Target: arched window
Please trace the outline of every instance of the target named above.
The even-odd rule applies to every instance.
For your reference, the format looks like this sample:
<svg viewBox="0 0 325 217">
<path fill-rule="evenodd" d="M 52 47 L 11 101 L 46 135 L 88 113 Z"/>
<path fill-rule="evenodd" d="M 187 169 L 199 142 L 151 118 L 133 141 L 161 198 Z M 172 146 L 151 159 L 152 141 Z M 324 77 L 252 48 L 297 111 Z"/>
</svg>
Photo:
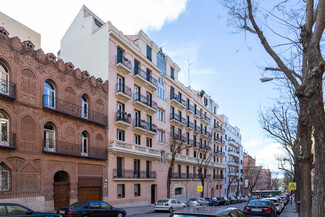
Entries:
<svg viewBox="0 0 325 217">
<path fill-rule="evenodd" d="M 44 146 L 44 150 L 46 151 L 55 152 L 55 145 L 56 147 L 55 138 L 55 129 L 52 123 L 48 122 L 44 125 L 44 143 L 43 141 Z"/>
<path fill-rule="evenodd" d="M 44 106 L 55 108 L 55 89 L 53 84 L 49 81 L 45 81 L 44 86 Z"/>
<path fill-rule="evenodd" d="M 9 94 L 9 71 L 5 64 L 1 62 L 0 63 L 0 92 L 5 94 Z"/>
<path fill-rule="evenodd" d="M 82 142 L 81 143 L 81 155 L 84 156 L 88 156 L 88 136 L 86 131 L 83 131 L 81 135 Z"/>
<path fill-rule="evenodd" d="M 182 194 L 183 188 L 179 187 L 175 189 L 175 195 L 182 195 L 183 193 Z"/>
<path fill-rule="evenodd" d="M 9 146 L 9 120 L 6 114 L 1 110 L 0 111 L 0 145 L 3 146 Z"/>
<path fill-rule="evenodd" d="M 0 164 L 0 192 L 3 191 L 8 191 L 10 188 L 10 170 L 5 164 L 1 163 Z"/>
<path fill-rule="evenodd" d="M 81 117 L 84 118 L 88 118 L 88 101 L 85 95 L 83 95 L 81 99 Z"/>
</svg>

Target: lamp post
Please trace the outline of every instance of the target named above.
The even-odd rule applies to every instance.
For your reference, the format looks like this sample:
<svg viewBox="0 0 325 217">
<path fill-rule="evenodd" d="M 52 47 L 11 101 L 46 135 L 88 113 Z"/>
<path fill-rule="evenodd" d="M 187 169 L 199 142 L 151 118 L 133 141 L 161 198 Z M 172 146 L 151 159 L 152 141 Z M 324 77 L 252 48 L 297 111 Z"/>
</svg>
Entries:
<svg viewBox="0 0 325 217">
<path fill-rule="evenodd" d="M 263 83 L 271 81 L 275 79 L 285 79 L 287 78 L 279 77 L 262 77 L 261 79 L 260 77 L 260 81 Z"/>
</svg>

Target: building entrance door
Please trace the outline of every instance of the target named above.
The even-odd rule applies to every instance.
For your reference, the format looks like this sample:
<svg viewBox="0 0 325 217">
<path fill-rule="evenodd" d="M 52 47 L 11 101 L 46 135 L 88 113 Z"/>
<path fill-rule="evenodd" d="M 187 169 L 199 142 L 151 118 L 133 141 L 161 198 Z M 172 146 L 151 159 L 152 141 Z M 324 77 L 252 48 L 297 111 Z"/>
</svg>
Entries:
<svg viewBox="0 0 325 217">
<path fill-rule="evenodd" d="M 151 186 L 151 204 L 154 204 L 156 201 L 156 185 L 154 184 L 152 185 Z"/>
<path fill-rule="evenodd" d="M 69 178 L 68 174 L 64 171 L 57 171 L 54 176 L 53 193 L 54 205 L 54 209 L 60 208 L 61 207 L 65 207 L 69 206 L 70 202 L 70 189 Z"/>
</svg>

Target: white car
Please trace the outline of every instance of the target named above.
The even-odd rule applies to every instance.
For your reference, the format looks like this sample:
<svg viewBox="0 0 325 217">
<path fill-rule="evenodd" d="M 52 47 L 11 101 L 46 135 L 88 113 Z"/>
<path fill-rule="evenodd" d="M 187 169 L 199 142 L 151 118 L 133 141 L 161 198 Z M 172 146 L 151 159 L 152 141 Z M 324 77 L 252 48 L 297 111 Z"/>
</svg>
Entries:
<svg viewBox="0 0 325 217">
<path fill-rule="evenodd" d="M 161 199 L 156 202 L 155 201 L 154 207 L 155 211 L 169 211 L 170 213 L 178 209 L 182 209 L 186 207 L 186 204 L 182 203 L 177 199 L 165 198 L 166 199 Z"/>
<path fill-rule="evenodd" d="M 263 200 L 268 200 L 272 201 L 275 206 L 277 210 L 277 213 L 281 213 L 284 207 L 282 200 L 280 198 L 272 197 L 270 198 L 263 198 Z"/>
</svg>

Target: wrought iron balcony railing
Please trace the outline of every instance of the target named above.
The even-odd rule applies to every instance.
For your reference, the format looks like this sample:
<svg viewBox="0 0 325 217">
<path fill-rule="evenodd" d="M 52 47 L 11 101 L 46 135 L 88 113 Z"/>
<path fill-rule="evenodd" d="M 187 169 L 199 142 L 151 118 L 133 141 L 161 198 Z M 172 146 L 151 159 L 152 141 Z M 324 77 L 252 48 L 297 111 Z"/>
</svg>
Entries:
<svg viewBox="0 0 325 217">
<path fill-rule="evenodd" d="M 201 128 L 199 126 L 195 125 L 194 127 L 194 131 L 199 132 L 201 131 Z"/>
<path fill-rule="evenodd" d="M 125 85 L 120 84 L 116 84 L 116 93 L 120 92 L 130 97 L 132 97 L 132 93 L 131 88 Z"/>
<path fill-rule="evenodd" d="M 157 126 L 154 124 L 148 122 L 144 120 L 136 119 L 134 119 L 134 127 L 139 127 L 144 129 L 147 130 L 154 132 L 157 132 Z"/>
<path fill-rule="evenodd" d="M 117 55 L 116 58 L 116 64 L 119 64 L 120 63 L 126 67 L 130 70 L 132 70 L 132 65 L 131 61 L 126 58 L 127 57 Z"/>
<path fill-rule="evenodd" d="M 105 148 L 95 147 L 91 147 L 91 143 L 86 149 L 82 149 L 82 145 L 78 144 L 60 141 L 54 140 L 43 139 L 42 141 L 43 145 L 43 152 L 46 153 L 62 155 L 68 156 L 81 157 L 85 158 L 103 160 L 107 160 L 108 156 L 108 152 Z"/>
<path fill-rule="evenodd" d="M 216 123 L 214 123 L 214 128 L 219 130 L 223 132 L 226 130 L 221 126 Z"/>
<path fill-rule="evenodd" d="M 210 118 L 204 114 L 201 114 L 200 118 L 208 122 L 210 122 Z"/>
<path fill-rule="evenodd" d="M 178 133 L 174 132 L 170 132 L 170 138 L 171 140 L 174 139 L 179 141 L 183 141 L 185 144 L 186 140 L 185 136 L 182 135 Z"/>
<path fill-rule="evenodd" d="M 224 175 L 213 175 L 213 179 L 223 179 L 224 177 Z"/>
<path fill-rule="evenodd" d="M 194 108 L 194 115 L 200 116 L 201 118 L 201 112 L 199 110 L 195 110 Z"/>
<path fill-rule="evenodd" d="M 182 117 L 177 114 L 171 113 L 170 116 L 171 121 L 172 119 L 175 120 L 184 125 L 186 125 L 186 119 Z"/>
<path fill-rule="evenodd" d="M 191 173 L 181 173 L 175 172 L 174 174 L 173 172 L 171 178 L 178 179 L 191 179 L 193 178 L 193 174 Z"/>
<path fill-rule="evenodd" d="M 194 112 L 194 106 L 189 104 L 186 105 L 186 110 L 188 110 Z"/>
<path fill-rule="evenodd" d="M 158 108 L 158 106 L 156 102 L 155 102 L 151 99 L 147 97 L 140 94 L 134 94 L 134 101 L 138 101 L 145 104 L 150 107 L 154 109 L 155 110 L 159 109 Z"/>
<path fill-rule="evenodd" d="M 122 170 L 114 169 L 113 172 L 113 178 L 117 178 L 132 179 L 156 179 L 157 176 L 156 171 L 148 171 L 126 170 Z"/>
<path fill-rule="evenodd" d="M 11 99 L 16 99 L 16 84 L 8 81 L 9 80 L 0 79 L 0 96 L 5 97 Z"/>
<path fill-rule="evenodd" d="M 216 150 L 215 148 L 214 153 L 224 156 L 225 154 L 225 153 L 217 149 Z"/>
<path fill-rule="evenodd" d="M 15 133 L 5 132 L 0 132 L 0 148 L 11 149 L 16 149 L 16 135 Z"/>
<path fill-rule="evenodd" d="M 214 140 L 215 141 L 220 143 L 223 144 L 225 143 L 224 140 L 220 139 L 222 138 L 215 137 Z"/>
<path fill-rule="evenodd" d="M 116 114 L 116 121 L 121 121 L 125 122 L 129 124 L 131 124 L 132 121 L 131 114 L 129 114 L 125 112 L 117 111 Z"/>
<path fill-rule="evenodd" d="M 191 122 L 187 122 L 186 125 L 186 127 L 193 129 L 194 129 L 194 124 Z"/>
<path fill-rule="evenodd" d="M 146 71 L 139 67 L 138 66 L 138 70 L 134 70 L 134 75 L 138 75 L 152 84 L 156 87 L 158 87 L 158 84 L 157 79 L 155 79 L 152 75 L 147 73 Z"/>
<path fill-rule="evenodd" d="M 186 107 L 186 103 L 187 104 L 185 100 L 180 97 L 181 96 L 174 94 L 176 93 L 171 93 L 170 96 L 171 101 L 173 99 L 174 99 L 185 107 Z"/>
<path fill-rule="evenodd" d="M 101 125 L 106 126 L 107 126 L 107 116 L 103 114 L 90 110 L 84 111 L 84 110 L 81 106 L 65 101 L 49 95 L 43 95 L 43 108 L 44 108 L 64 114 L 73 117 L 84 120 Z"/>
</svg>

